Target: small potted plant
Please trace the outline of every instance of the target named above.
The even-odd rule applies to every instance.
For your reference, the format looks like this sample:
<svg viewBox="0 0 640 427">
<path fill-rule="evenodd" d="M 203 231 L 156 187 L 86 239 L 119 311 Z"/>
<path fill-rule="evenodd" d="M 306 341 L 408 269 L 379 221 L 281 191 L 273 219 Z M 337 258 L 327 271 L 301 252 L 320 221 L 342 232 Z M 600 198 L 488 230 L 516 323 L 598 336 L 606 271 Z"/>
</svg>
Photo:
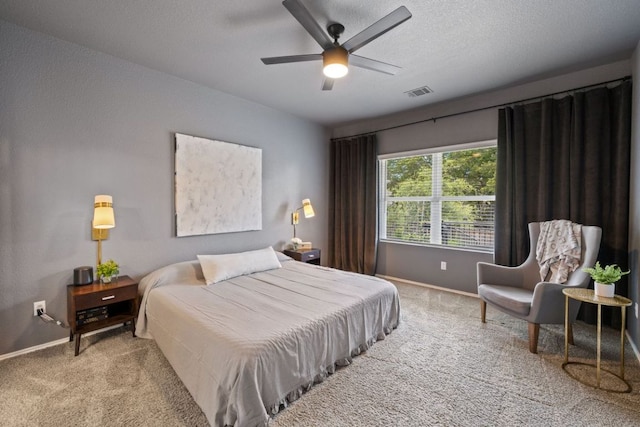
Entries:
<svg viewBox="0 0 640 427">
<path fill-rule="evenodd" d="M 616 264 L 608 265 L 603 268 L 600 266 L 599 262 L 596 262 L 595 266 L 590 268 L 584 268 L 583 271 L 587 272 L 595 282 L 594 287 L 596 296 L 609 297 L 613 297 L 615 293 L 615 283 L 620 280 L 621 276 L 629 273 L 630 271 L 623 272 Z"/>
<path fill-rule="evenodd" d="M 114 277 L 115 279 L 119 273 L 119 265 L 113 260 L 111 259 L 107 261 L 98 265 L 96 270 L 98 277 L 102 283 L 110 283 Z"/>
</svg>

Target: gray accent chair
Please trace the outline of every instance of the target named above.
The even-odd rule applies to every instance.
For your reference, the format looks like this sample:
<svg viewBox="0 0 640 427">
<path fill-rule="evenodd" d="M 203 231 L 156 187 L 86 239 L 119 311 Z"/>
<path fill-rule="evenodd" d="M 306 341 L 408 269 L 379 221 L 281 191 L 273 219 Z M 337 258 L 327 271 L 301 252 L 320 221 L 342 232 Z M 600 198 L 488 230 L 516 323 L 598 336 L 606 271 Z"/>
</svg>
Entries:
<svg viewBox="0 0 640 427">
<path fill-rule="evenodd" d="M 581 269 L 595 265 L 598 255 L 602 231 L 598 226 L 582 226 L 581 265 L 569 275 L 567 282 L 560 284 L 540 281 L 540 268 L 536 258 L 536 247 L 540 231 L 540 223 L 529 223 L 530 251 L 528 258 L 518 267 L 509 267 L 481 262 L 477 263 L 477 278 L 478 294 L 481 299 L 481 321 L 486 323 L 486 303 L 504 312 L 528 322 L 529 348 L 530 353 L 537 353 L 537 348 L 540 324 L 564 324 L 565 299 L 561 289 L 566 287 L 587 288 L 591 277 Z M 569 310 L 569 342 L 573 345 L 573 335 L 571 325 L 576 319 L 580 305 L 579 301 L 571 300 Z"/>
</svg>

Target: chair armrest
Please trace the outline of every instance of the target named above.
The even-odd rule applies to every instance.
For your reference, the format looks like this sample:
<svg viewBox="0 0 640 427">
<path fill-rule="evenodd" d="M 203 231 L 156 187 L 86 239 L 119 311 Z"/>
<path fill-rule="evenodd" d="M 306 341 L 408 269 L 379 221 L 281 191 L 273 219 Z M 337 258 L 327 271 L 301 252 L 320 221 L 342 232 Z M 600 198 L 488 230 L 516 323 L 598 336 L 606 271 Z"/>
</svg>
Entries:
<svg viewBox="0 0 640 427">
<path fill-rule="evenodd" d="M 477 285 L 486 284 L 508 286 L 523 288 L 523 269 L 519 267 L 509 267 L 483 262 L 477 262 Z"/>
<path fill-rule="evenodd" d="M 550 324 L 563 324 L 565 317 L 565 296 L 562 292 L 562 290 L 571 286 L 549 282 L 540 282 L 535 285 L 533 298 L 531 306 L 531 310 L 527 318 L 528 322 Z M 570 307 L 569 318 L 570 322 L 575 322 L 580 305 L 579 301 L 570 300 Z"/>
</svg>

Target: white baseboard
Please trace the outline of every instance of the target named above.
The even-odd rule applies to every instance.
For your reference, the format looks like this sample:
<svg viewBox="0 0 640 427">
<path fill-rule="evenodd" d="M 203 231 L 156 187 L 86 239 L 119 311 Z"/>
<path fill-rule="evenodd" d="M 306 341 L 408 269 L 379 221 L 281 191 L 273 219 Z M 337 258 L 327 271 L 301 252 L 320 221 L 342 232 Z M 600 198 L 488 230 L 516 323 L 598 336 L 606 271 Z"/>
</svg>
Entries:
<svg viewBox="0 0 640 427">
<path fill-rule="evenodd" d="M 640 364 L 640 352 L 638 348 L 637 348 L 629 335 L 629 333 L 627 329 L 625 333 L 625 334 L 627 338 L 638 361 Z"/>
<path fill-rule="evenodd" d="M 20 350 L 13 352 L 0 355 L 0 361 L 12 358 L 57 345 L 68 343 L 70 342 L 68 337 L 53 341 L 31 347 Z M 93 335 L 97 333 L 104 332 L 108 330 L 117 328 L 123 326 L 120 324 L 119 324 L 108 327 L 81 335 L 84 337 Z"/>
<path fill-rule="evenodd" d="M 375 276 L 391 281 L 396 281 L 409 284 L 433 289 L 448 292 L 467 296 L 475 298 L 479 298 L 477 294 L 458 290 L 447 288 L 437 286 L 420 282 L 413 281 L 396 277 L 377 274 Z"/>
</svg>

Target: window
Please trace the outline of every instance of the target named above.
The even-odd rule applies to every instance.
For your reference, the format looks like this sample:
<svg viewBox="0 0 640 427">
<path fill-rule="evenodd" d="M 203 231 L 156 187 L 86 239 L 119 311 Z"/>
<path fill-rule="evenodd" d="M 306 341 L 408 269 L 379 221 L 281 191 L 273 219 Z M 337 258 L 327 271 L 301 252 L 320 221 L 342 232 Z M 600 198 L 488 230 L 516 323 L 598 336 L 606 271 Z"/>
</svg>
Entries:
<svg viewBox="0 0 640 427">
<path fill-rule="evenodd" d="M 379 178 L 380 238 L 385 240 L 471 249 L 487 252 L 493 252 L 495 197 L 496 156 L 496 140 L 459 146 L 384 156 L 379 157 Z"/>
</svg>

